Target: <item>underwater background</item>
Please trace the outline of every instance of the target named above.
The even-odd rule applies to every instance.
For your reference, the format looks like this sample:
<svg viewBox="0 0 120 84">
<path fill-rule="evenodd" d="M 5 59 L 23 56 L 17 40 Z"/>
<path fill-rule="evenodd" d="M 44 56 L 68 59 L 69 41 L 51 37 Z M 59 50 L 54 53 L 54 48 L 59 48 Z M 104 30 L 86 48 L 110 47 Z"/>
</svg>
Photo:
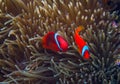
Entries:
<svg viewBox="0 0 120 84">
<path fill-rule="evenodd" d="M 120 9 L 120 0 L 0 0 L 0 84 L 120 84 Z M 50 31 L 58 32 L 65 38 L 68 43 L 68 48 L 66 52 L 55 52 L 51 50 L 43 48 L 41 41 L 43 36 Z M 76 28 L 82 25 L 84 28 L 84 30 L 80 32 L 80 36 L 86 41 L 89 48 L 90 55 L 90 59 L 85 60 L 79 52 L 73 36 Z"/>
</svg>

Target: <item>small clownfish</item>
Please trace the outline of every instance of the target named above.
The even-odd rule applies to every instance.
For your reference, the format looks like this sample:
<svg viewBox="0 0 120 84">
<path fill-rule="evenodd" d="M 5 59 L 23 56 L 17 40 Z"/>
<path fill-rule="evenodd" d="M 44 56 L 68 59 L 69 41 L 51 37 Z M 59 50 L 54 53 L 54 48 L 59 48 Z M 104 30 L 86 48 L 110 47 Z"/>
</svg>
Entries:
<svg viewBox="0 0 120 84">
<path fill-rule="evenodd" d="M 53 51 L 57 52 L 58 51 L 62 51 L 63 52 L 67 51 L 68 47 L 68 44 L 66 40 L 61 36 L 57 33 L 52 32 L 48 32 L 44 37 L 43 35 L 42 42 L 43 48 L 52 50 Z"/>
<path fill-rule="evenodd" d="M 84 59 L 89 59 L 90 57 L 89 49 L 87 45 L 87 44 L 79 34 L 80 31 L 84 29 L 84 27 L 83 26 L 79 26 L 79 27 L 75 29 L 74 38 L 76 44 L 78 48 L 79 53 L 80 52 Z"/>
</svg>

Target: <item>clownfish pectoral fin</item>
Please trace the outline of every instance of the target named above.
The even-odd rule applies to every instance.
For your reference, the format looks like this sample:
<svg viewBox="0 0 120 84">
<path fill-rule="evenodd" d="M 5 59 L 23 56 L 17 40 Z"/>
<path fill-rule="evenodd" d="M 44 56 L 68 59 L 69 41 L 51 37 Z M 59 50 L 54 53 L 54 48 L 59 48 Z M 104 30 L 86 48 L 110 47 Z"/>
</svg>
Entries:
<svg viewBox="0 0 120 84">
<path fill-rule="evenodd" d="M 84 56 L 85 51 L 89 51 L 89 49 L 87 45 L 85 45 L 82 50 L 82 56 Z"/>
</svg>

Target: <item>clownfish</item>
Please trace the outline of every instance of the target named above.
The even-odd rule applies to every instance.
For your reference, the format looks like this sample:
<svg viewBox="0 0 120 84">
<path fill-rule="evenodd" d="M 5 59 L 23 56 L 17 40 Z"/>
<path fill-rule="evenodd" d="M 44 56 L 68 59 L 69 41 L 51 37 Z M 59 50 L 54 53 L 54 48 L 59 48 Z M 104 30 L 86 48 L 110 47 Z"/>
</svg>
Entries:
<svg viewBox="0 0 120 84">
<path fill-rule="evenodd" d="M 78 48 L 79 53 L 80 52 L 84 59 L 89 59 L 90 57 L 89 49 L 86 42 L 84 40 L 79 34 L 80 31 L 84 29 L 84 27 L 83 26 L 79 26 L 79 27 L 75 29 L 74 38 L 76 44 Z"/>
<path fill-rule="evenodd" d="M 49 49 L 56 52 L 59 51 L 63 52 L 67 51 L 68 47 L 68 42 L 61 36 L 57 33 L 52 32 L 48 32 L 44 37 L 43 35 L 42 42 L 43 48 L 48 49 Z"/>
</svg>

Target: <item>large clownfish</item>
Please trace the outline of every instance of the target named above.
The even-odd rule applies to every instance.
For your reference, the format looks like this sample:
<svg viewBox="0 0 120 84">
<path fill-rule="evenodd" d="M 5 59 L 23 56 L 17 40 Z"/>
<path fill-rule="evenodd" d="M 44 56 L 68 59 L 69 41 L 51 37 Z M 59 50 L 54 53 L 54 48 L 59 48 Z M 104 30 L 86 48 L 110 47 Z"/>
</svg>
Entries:
<svg viewBox="0 0 120 84">
<path fill-rule="evenodd" d="M 79 27 L 75 29 L 74 38 L 76 44 L 78 48 L 79 53 L 80 52 L 84 59 L 89 59 L 90 57 L 89 49 L 87 45 L 87 44 L 79 34 L 80 31 L 84 29 L 84 27 L 83 26 L 79 26 Z"/>
<path fill-rule="evenodd" d="M 43 48 L 48 49 L 49 49 L 56 52 L 59 51 L 63 52 L 67 51 L 68 47 L 68 44 L 66 40 L 61 36 L 57 33 L 52 32 L 48 32 L 44 37 L 43 35 L 42 42 Z"/>
</svg>

